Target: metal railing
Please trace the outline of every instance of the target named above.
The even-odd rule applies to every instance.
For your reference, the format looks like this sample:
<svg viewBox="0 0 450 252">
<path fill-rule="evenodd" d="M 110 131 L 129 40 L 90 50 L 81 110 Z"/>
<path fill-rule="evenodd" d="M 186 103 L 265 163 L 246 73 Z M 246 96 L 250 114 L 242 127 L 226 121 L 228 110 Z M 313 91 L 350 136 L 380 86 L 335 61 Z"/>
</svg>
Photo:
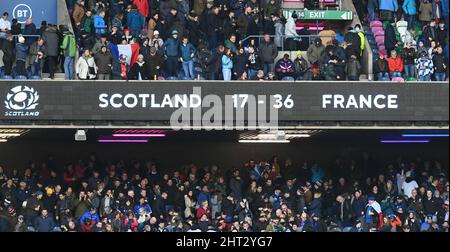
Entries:
<svg viewBox="0 0 450 252">
<path fill-rule="evenodd" d="M 294 36 L 280 35 L 282 36 L 271 35 L 270 37 L 273 42 L 275 38 L 280 38 L 281 42 L 281 51 L 285 51 L 285 47 L 286 39 L 294 39 L 300 42 L 305 41 L 303 40 L 308 40 L 308 47 L 312 44 L 316 38 L 328 38 L 333 39 L 337 37 L 335 36 L 331 36 L 325 35 L 327 36 L 315 35 L 304 35 Z M 239 41 L 240 46 L 241 45 L 248 45 L 253 38 L 255 40 L 255 44 L 260 45 L 264 39 L 264 35 L 251 35 Z"/>
</svg>

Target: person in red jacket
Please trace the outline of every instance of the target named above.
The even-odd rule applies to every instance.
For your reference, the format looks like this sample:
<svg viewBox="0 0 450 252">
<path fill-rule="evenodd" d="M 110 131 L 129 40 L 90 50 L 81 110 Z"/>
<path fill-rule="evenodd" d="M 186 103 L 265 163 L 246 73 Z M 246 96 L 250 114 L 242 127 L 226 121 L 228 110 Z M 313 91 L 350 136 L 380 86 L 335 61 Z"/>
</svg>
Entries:
<svg viewBox="0 0 450 252">
<path fill-rule="evenodd" d="M 397 52 L 394 50 L 392 50 L 391 52 L 391 56 L 392 57 L 388 58 L 388 64 L 391 77 L 391 78 L 402 77 L 402 75 L 404 68 L 403 58 L 397 56 Z"/>
<path fill-rule="evenodd" d="M 208 205 L 208 201 L 205 201 L 201 203 L 201 207 L 198 208 L 196 212 L 196 217 L 199 222 L 203 215 L 204 215 L 208 216 L 208 220 L 211 221 L 211 212 Z"/>
<path fill-rule="evenodd" d="M 133 3 L 133 4 L 137 6 L 139 13 L 142 15 L 146 18 L 148 17 L 149 11 L 149 4 L 148 0 L 134 0 Z"/>
</svg>

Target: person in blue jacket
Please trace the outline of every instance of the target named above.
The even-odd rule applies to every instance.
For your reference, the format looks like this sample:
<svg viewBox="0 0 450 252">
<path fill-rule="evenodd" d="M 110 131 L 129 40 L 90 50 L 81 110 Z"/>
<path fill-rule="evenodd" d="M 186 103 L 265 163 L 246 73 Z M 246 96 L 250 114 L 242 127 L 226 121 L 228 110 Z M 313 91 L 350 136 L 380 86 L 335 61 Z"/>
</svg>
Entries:
<svg viewBox="0 0 450 252">
<path fill-rule="evenodd" d="M 145 202 L 145 198 L 143 197 L 141 197 L 138 204 L 134 206 L 134 210 L 137 217 L 140 213 L 141 209 L 147 214 L 151 214 L 152 213 L 152 209 L 151 209 L 150 205 Z"/>
<path fill-rule="evenodd" d="M 129 29 L 132 36 L 137 37 L 138 37 L 140 33 L 144 27 L 144 22 L 145 18 L 139 13 L 136 6 L 134 5 L 133 5 L 130 11 L 127 15 L 127 23 L 128 29 Z"/>
<path fill-rule="evenodd" d="M 91 220 L 91 224 L 93 222 L 97 223 L 101 220 L 96 212 L 95 208 L 91 208 L 90 210 L 83 214 L 81 218 L 80 219 L 80 224 L 83 224 L 86 219 L 87 219 Z"/>
<path fill-rule="evenodd" d="M 164 42 L 162 46 L 162 52 L 163 50 L 165 57 L 166 55 L 166 67 L 167 75 L 172 77 L 176 77 L 178 74 L 178 67 L 179 53 L 180 43 L 178 39 L 178 31 L 174 29 L 171 33 L 171 37 Z"/>
<path fill-rule="evenodd" d="M 407 29 L 409 30 L 413 28 L 414 24 L 414 20 L 416 13 L 417 15 L 416 1 L 414 0 L 404 0 L 402 7 L 403 11 L 405 15 L 406 20 L 408 23 Z"/>
<path fill-rule="evenodd" d="M 232 54 L 231 49 L 227 48 L 225 52 L 222 56 L 222 60 L 221 58 L 222 64 L 222 69 L 223 77 L 224 81 L 229 81 L 231 80 L 233 65 Z"/>
<path fill-rule="evenodd" d="M 397 12 L 398 8 L 398 1 L 396 0 L 381 0 L 379 1 L 380 19 L 383 21 L 387 21 L 391 22 L 394 21 L 394 13 Z M 382 15 L 385 13 L 386 13 L 386 15 Z"/>
<path fill-rule="evenodd" d="M 180 53 L 181 55 L 180 60 L 182 63 L 182 67 L 184 72 L 184 76 L 192 80 L 195 79 L 194 72 L 194 66 L 193 59 L 196 52 L 196 48 L 190 43 L 187 37 L 184 37 L 181 44 L 180 45 Z"/>
<path fill-rule="evenodd" d="M 98 37 L 102 36 L 101 35 L 106 33 L 106 29 L 107 27 L 104 19 L 105 15 L 105 11 L 102 11 L 98 13 L 100 14 L 94 16 L 94 26 L 95 32 Z"/>
</svg>

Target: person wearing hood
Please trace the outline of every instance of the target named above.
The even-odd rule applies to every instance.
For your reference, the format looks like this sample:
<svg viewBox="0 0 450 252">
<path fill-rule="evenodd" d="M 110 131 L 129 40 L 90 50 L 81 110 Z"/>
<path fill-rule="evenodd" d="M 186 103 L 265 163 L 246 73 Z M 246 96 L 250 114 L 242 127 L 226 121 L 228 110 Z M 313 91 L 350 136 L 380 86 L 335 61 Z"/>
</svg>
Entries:
<svg viewBox="0 0 450 252">
<path fill-rule="evenodd" d="M 89 49 L 85 49 L 83 54 L 78 60 L 76 66 L 76 73 L 79 79 L 82 80 L 91 80 L 96 78 L 97 72 L 97 67 L 94 59 L 91 55 L 91 53 Z"/>
<path fill-rule="evenodd" d="M 42 39 L 45 41 L 45 45 L 47 50 L 47 54 L 46 59 L 48 60 L 49 78 L 54 79 L 55 75 L 55 70 L 56 70 L 59 53 L 59 35 L 58 35 L 56 27 L 52 25 L 48 25 L 50 26 L 44 31 L 42 35 Z"/>
<path fill-rule="evenodd" d="M 347 63 L 346 67 L 346 71 L 348 78 L 348 80 L 353 81 L 359 81 L 359 77 L 361 69 L 361 65 L 356 55 L 351 55 L 349 60 Z"/>
<path fill-rule="evenodd" d="M 426 51 L 422 51 L 420 54 L 420 58 L 416 60 L 416 67 L 419 81 L 429 81 L 431 80 L 431 76 L 434 72 L 434 65 L 432 60 L 428 57 L 428 53 Z"/>
<path fill-rule="evenodd" d="M 66 30 L 65 32 L 64 30 L 64 35 L 62 45 L 59 47 L 63 50 L 63 54 L 65 58 L 64 61 L 64 66 L 65 80 L 73 80 L 74 78 L 74 59 L 76 55 L 77 49 L 77 45 L 76 40 L 74 34 Z"/>
<path fill-rule="evenodd" d="M 150 75 L 149 74 L 148 68 L 145 61 L 144 62 L 144 57 L 141 53 L 138 57 L 137 62 L 132 66 L 130 70 L 130 74 L 129 78 L 132 80 L 148 80 Z"/>
<path fill-rule="evenodd" d="M 285 26 L 286 46 L 285 50 L 290 51 L 296 51 L 297 49 L 297 43 L 299 39 L 298 36 L 296 29 L 296 25 L 295 21 L 298 17 L 297 13 L 295 11 L 287 20 Z"/>
<path fill-rule="evenodd" d="M 27 72 L 25 68 L 26 58 L 27 60 L 28 47 L 25 43 L 25 39 L 24 37 L 20 35 L 18 38 L 18 43 L 16 43 L 16 75 L 22 75 L 27 76 Z"/>
<path fill-rule="evenodd" d="M 310 45 L 307 51 L 307 57 L 310 64 L 311 65 L 318 64 L 320 58 L 325 49 L 320 38 L 316 38 L 313 44 Z"/>
<path fill-rule="evenodd" d="M 337 56 L 333 55 L 332 54 L 329 58 L 328 62 L 325 64 L 321 64 L 321 73 L 324 79 L 328 81 L 330 81 L 337 80 L 336 65 L 338 63 L 338 59 Z"/>
<path fill-rule="evenodd" d="M 304 58 L 301 51 L 297 51 L 297 56 L 294 61 L 295 69 L 296 70 L 295 75 L 296 80 L 311 80 L 312 76 L 310 69 L 308 61 Z"/>
<path fill-rule="evenodd" d="M 103 44 L 99 53 L 95 54 L 94 58 L 97 66 L 98 68 L 98 79 L 101 80 L 110 80 L 111 78 L 112 65 L 114 61 L 114 59 L 112 55 L 109 51 L 107 47 Z"/>
<path fill-rule="evenodd" d="M 360 30 L 361 32 L 360 26 L 356 25 L 355 28 L 351 27 L 349 27 L 347 32 L 344 37 L 344 41 L 349 45 L 353 45 L 354 49 L 357 54 L 356 54 L 358 57 L 359 59 L 362 52 L 361 50 L 362 46 L 361 36 L 359 34 Z M 350 57 L 350 55 L 347 56 Z"/>
</svg>

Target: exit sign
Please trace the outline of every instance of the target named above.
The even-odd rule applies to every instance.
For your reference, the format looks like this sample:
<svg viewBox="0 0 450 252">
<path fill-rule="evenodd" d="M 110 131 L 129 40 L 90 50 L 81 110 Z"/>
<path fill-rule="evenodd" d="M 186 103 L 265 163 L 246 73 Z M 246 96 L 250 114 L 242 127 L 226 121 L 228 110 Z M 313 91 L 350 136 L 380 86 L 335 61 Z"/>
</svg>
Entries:
<svg viewBox="0 0 450 252">
<path fill-rule="evenodd" d="M 285 10 L 284 9 L 283 14 L 286 18 L 290 17 L 293 13 L 294 11 L 298 14 L 298 19 L 305 20 L 353 20 L 353 12 L 351 11 L 347 11 L 325 10 L 294 10 L 290 9 L 292 10 Z"/>
</svg>

